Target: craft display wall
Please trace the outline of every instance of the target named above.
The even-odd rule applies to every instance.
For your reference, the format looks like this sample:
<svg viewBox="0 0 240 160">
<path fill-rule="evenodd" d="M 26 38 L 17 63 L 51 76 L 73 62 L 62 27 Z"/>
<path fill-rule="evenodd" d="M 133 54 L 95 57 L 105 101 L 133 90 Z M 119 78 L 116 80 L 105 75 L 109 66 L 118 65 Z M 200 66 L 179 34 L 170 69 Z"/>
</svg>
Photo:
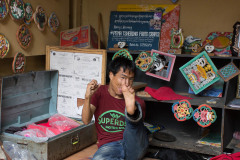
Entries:
<svg viewBox="0 0 240 160">
<path fill-rule="evenodd" d="M 45 11 L 48 18 L 49 18 L 51 13 L 54 12 L 57 16 L 60 22 L 60 26 L 58 30 L 54 34 L 51 30 L 46 24 L 46 27 L 44 31 L 40 31 L 37 26 L 32 20 L 31 24 L 27 27 L 29 27 L 32 33 L 32 41 L 28 48 L 24 49 L 20 46 L 16 38 L 16 34 L 19 27 L 21 25 L 25 22 L 21 21 L 15 21 L 11 18 L 9 14 L 8 14 L 6 18 L 0 21 L 0 26 L 1 30 L 0 32 L 5 35 L 8 40 L 10 44 L 10 49 L 8 54 L 5 58 L 15 57 L 14 56 L 17 52 L 21 52 L 26 56 L 28 56 L 45 55 L 45 51 L 46 45 L 59 45 L 59 35 L 61 30 L 65 30 L 69 28 L 69 0 L 50 0 L 52 1 L 46 0 L 24 0 L 24 3 L 30 3 L 32 6 L 34 11 L 35 11 L 37 6 L 39 5 L 43 7 Z M 40 57 L 39 61 L 42 59 Z"/>
</svg>

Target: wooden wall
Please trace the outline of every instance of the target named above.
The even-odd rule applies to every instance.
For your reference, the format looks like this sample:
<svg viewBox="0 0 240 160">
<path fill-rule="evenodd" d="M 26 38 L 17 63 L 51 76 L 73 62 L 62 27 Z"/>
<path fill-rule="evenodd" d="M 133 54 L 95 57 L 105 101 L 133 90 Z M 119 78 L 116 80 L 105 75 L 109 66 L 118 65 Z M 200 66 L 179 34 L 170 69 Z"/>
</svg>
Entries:
<svg viewBox="0 0 240 160">
<path fill-rule="evenodd" d="M 236 21 L 240 21 L 240 12 L 239 8 L 240 4 L 240 1 L 236 0 L 180 0 L 175 4 L 180 4 L 180 22 L 179 26 L 183 29 L 183 33 L 186 38 L 189 34 L 199 38 L 205 39 L 208 34 L 215 31 L 229 32 L 233 32 L 233 25 Z M 98 14 L 101 13 L 103 21 L 103 40 L 106 47 L 107 41 L 110 17 L 110 11 L 116 11 L 118 3 L 119 4 L 173 4 L 170 0 L 118 0 L 82 0 L 82 25 L 91 24 L 97 31 L 98 27 Z"/>
</svg>

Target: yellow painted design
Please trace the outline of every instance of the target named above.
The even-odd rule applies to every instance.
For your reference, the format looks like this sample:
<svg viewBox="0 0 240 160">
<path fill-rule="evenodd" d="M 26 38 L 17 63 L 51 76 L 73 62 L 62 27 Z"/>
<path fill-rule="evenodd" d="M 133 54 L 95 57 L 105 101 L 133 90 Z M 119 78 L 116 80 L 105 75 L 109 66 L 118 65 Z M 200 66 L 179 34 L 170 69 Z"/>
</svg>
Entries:
<svg viewBox="0 0 240 160">
<path fill-rule="evenodd" d="M 207 79 L 207 75 L 205 69 L 199 65 L 197 65 L 197 69 L 200 73 L 203 78 L 206 79 Z"/>
<path fill-rule="evenodd" d="M 153 11 L 157 8 L 161 8 L 165 9 L 164 14 L 163 12 L 163 16 L 169 12 L 175 9 L 178 5 L 153 5 L 155 4 L 149 5 L 145 5 L 129 4 L 119 4 L 117 7 L 117 11 Z"/>
</svg>

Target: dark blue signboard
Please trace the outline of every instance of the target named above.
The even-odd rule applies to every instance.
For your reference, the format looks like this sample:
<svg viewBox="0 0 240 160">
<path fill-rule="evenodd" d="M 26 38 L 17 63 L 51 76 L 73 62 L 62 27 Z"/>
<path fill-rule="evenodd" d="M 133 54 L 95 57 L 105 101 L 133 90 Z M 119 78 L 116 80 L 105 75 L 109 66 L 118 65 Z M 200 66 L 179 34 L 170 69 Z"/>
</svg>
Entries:
<svg viewBox="0 0 240 160">
<path fill-rule="evenodd" d="M 118 47 L 118 43 L 121 42 L 126 42 L 127 45 L 129 50 L 149 51 L 153 49 L 158 50 L 159 48 L 159 44 L 160 34 L 161 24 L 162 12 L 121 12 L 113 11 L 111 12 L 110 21 L 109 31 L 108 42 L 108 47 L 106 48 L 114 48 Z"/>
</svg>

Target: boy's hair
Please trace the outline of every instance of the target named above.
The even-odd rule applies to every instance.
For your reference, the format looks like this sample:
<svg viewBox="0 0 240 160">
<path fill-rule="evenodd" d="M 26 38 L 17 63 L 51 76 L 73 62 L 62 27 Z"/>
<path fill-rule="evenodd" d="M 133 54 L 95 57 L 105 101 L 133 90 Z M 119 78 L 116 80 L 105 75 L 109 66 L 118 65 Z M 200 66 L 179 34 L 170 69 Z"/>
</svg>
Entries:
<svg viewBox="0 0 240 160">
<path fill-rule="evenodd" d="M 128 70 L 132 73 L 135 73 L 136 69 L 136 67 L 134 61 L 128 59 L 124 57 L 118 57 L 116 58 L 109 63 L 108 68 L 108 75 L 111 71 L 114 75 L 117 74 L 120 70 L 120 68 L 123 68 L 124 73 L 127 69 Z"/>
</svg>

